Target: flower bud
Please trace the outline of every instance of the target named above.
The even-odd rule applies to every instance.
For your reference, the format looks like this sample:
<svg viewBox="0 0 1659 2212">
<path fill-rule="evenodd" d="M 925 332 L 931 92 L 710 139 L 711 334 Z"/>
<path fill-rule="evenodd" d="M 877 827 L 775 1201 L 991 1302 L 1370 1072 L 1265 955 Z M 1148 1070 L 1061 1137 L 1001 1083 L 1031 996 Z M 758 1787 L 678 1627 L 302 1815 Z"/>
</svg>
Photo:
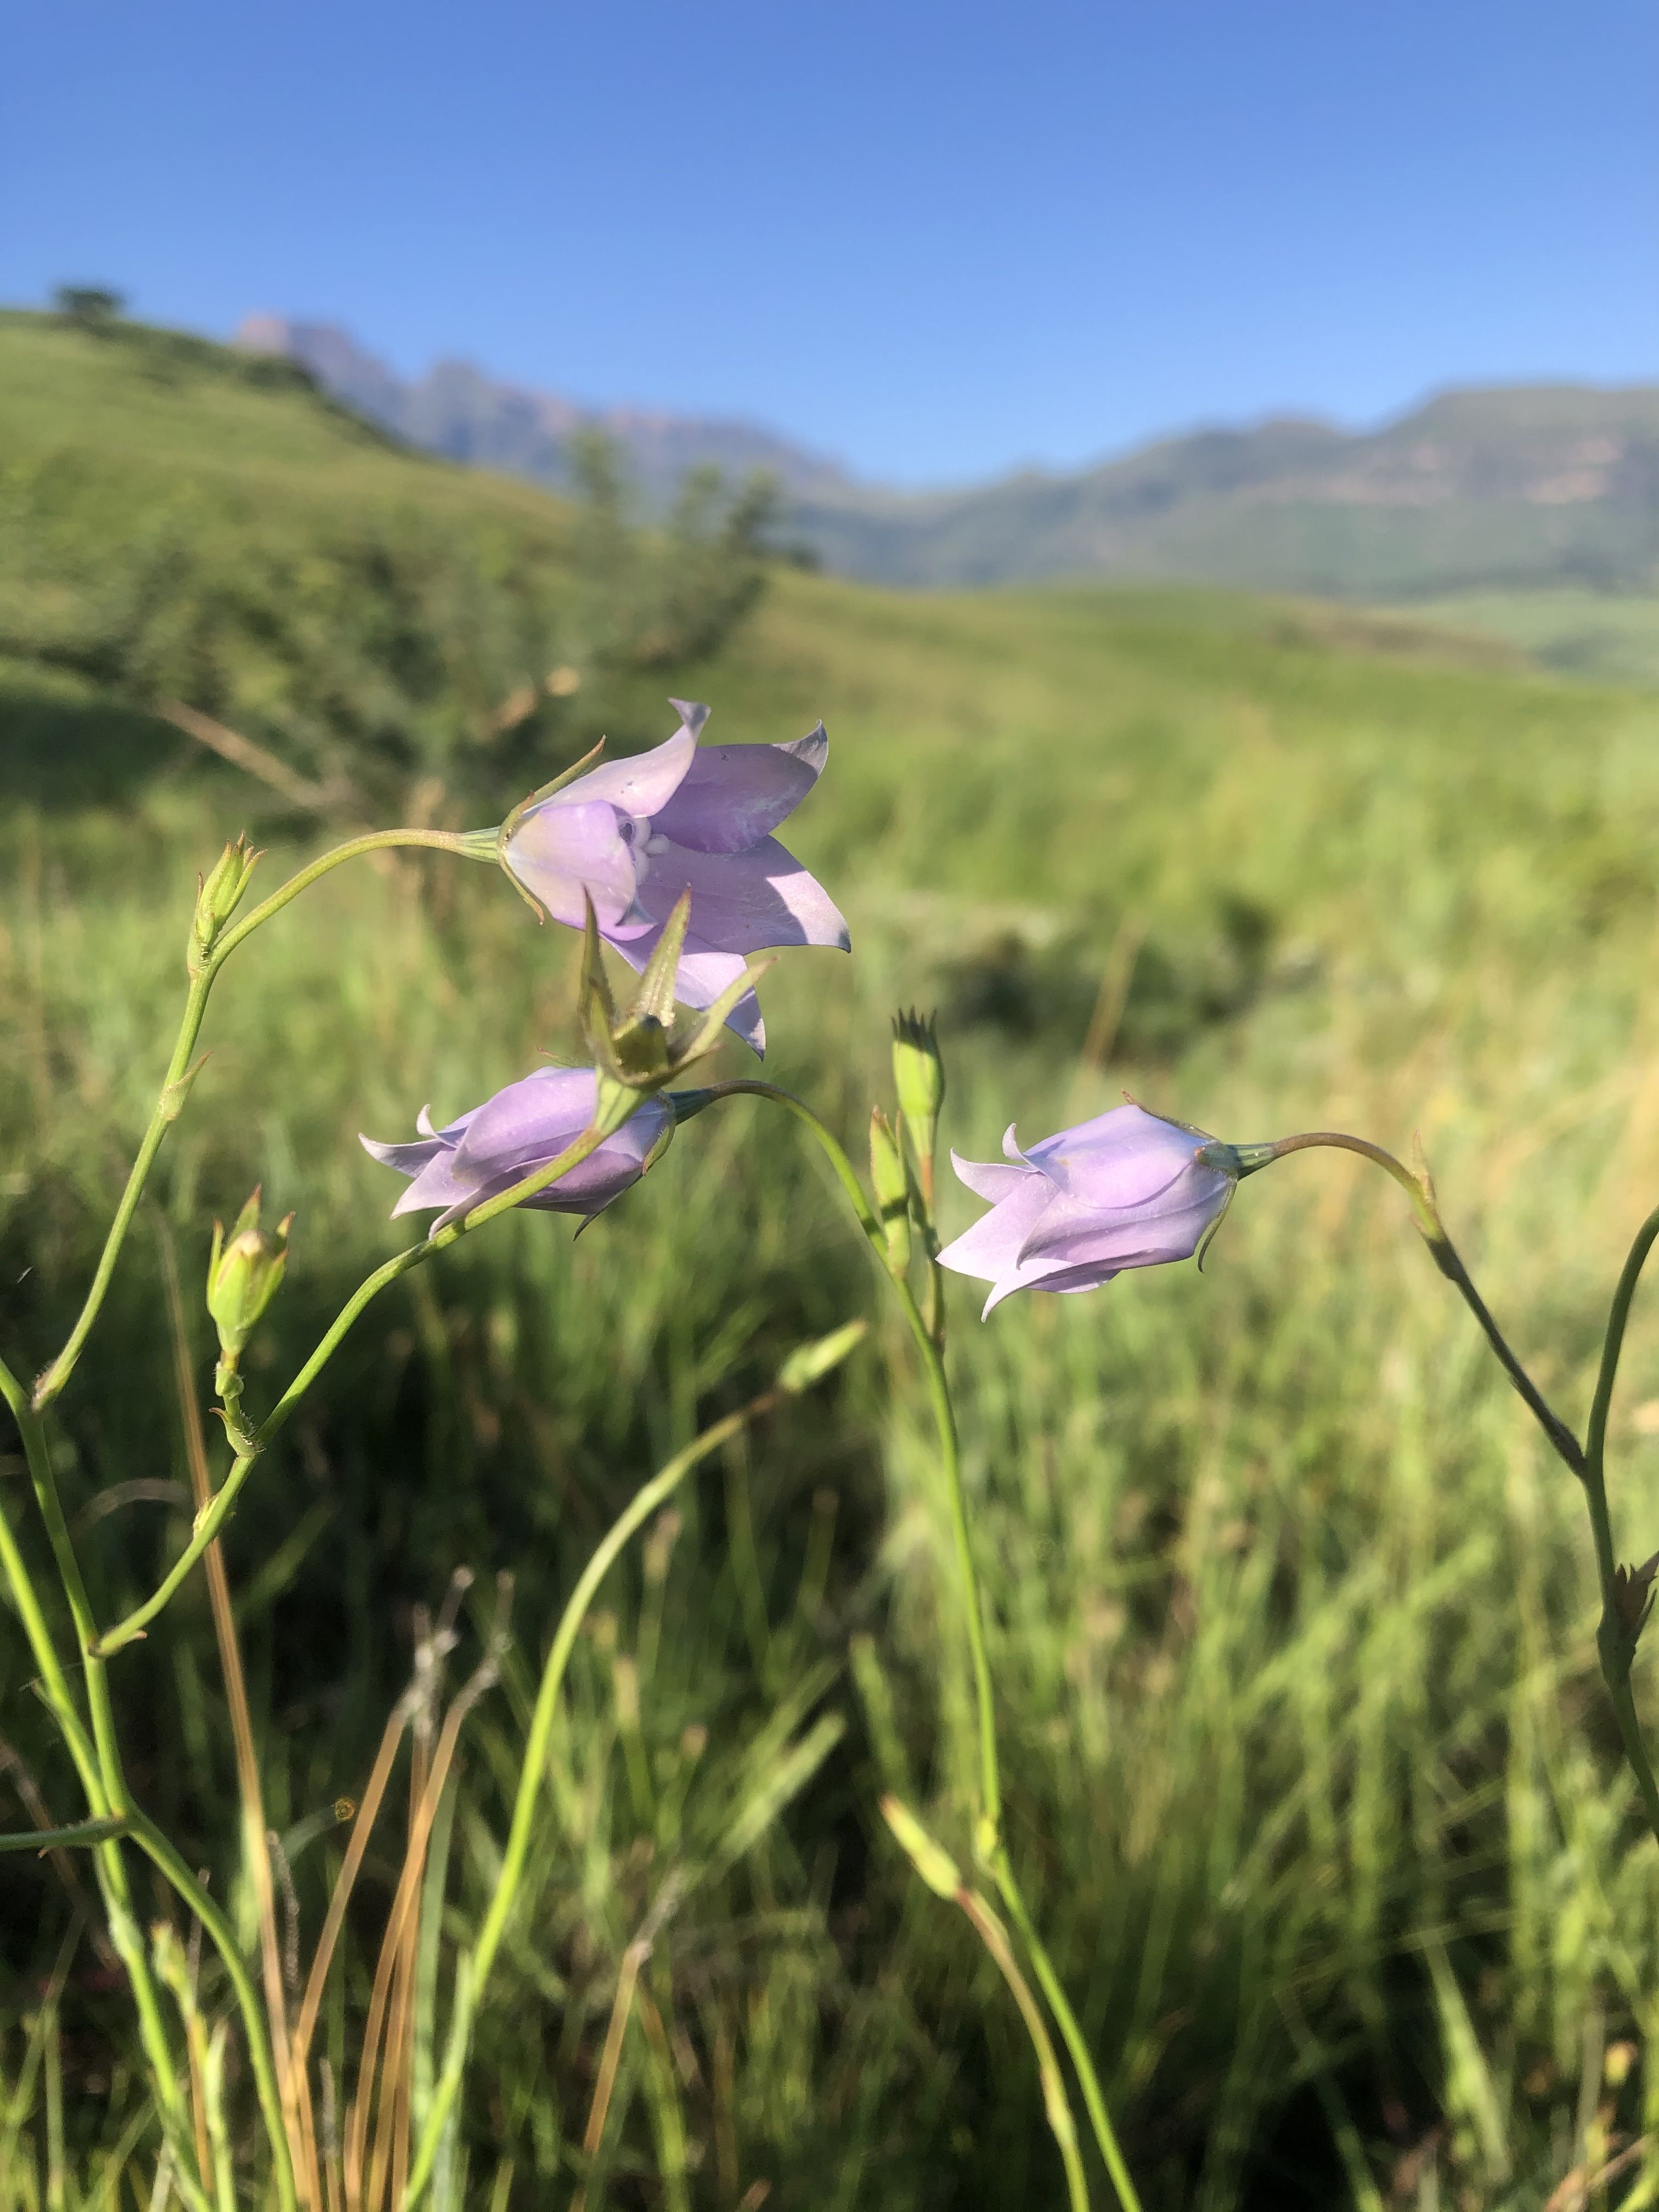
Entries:
<svg viewBox="0 0 1659 2212">
<path fill-rule="evenodd" d="M 785 1360 L 777 1373 L 777 1386 L 790 1395 L 800 1395 L 830 1372 L 855 1349 L 866 1334 L 867 1323 L 861 1318 L 848 1323 L 826 1336 L 799 1346 Z"/>
<path fill-rule="evenodd" d="M 945 1077 L 935 1032 L 935 1015 L 923 1019 L 914 1008 L 893 1017 L 892 1070 L 900 1109 L 920 1161 L 931 1164 L 934 1151 L 938 1118 L 945 1094 Z"/>
<path fill-rule="evenodd" d="M 895 1796 L 889 1793 L 879 1800 L 880 1810 L 892 1833 L 924 1881 L 941 1898 L 952 1900 L 963 1888 L 961 1873 L 949 1853 L 927 1833 L 915 1816 Z"/>
<path fill-rule="evenodd" d="M 223 1364 L 234 1370 L 250 1334 L 276 1294 L 285 1272 L 291 1214 L 278 1224 L 271 1237 L 259 1228 L 261 1193 L 257 1188 L 241 1211 L 228 1241 L 221 1224 L 216 1221 L 205 1302 L 217 1328 Z"/>
<path fill-rule="evenodd" d="M 909 1183 L 900 1138 L 878 1107 L 872 1109 L 869 1137 L 872 1184 L 885 1242 L 887 1267 L 896 1279 L 902 1279 L 908 1270 L 911 1255 Z"/>
<path fill-rule="evenodd" d="M 200 881 L 191 934 L 191 964 L 193 971 L 208 953 L 241 901 L 259 854 L 250 848 L 245 833 L 229 844 L 209 875 Z"/>
</svg>

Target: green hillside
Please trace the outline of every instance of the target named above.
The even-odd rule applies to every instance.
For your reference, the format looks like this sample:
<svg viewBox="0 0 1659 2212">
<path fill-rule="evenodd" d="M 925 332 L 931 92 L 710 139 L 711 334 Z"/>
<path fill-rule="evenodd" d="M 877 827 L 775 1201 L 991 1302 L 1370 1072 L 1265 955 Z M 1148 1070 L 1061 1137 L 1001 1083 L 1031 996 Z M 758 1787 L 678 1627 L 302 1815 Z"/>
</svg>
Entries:
<svg viewBox="0 0 1659 2212">
<path fill-rule="evenodd" d="M 967 584 L 1082 574 L 1157 576 L 1372 599 L 1564 586 L 1651 589 L 1659 557 L 1659 389 L 1522 386 L 1446 392 L 1377 429 L 1352 434 L 1322 422 L 1291 419 L 1170 438 L 1084 472 L 1024 474 L 981 487 L 919 498 L 831 489 L 803 501 L 798 526 L 834 567 L 889 581 Z"/>
<path fill-rule="evenodd" d="M 757 513 L 694 483 L 664 538 L 628 532 L 601 464 L 581 507 L 404 452 L 327 398 L 289 364 L 118 321 L 85 330 L 43 315 L 0 314 L 0 657 L 92 683 L 102 695 L 142 708 L 176 698 L 267 746 L 301 783 L 349 789 L 362 804 L 394 803 L 433 775 L 462 784 L 474 765 L 486 782 L 556 730 L 572 745 L 607 720 L 611 681 L 717 639 L 750 602 L 759 580 L 750 547 Z"/>
<path fill-rule="evenodd" d="M 1574 1419 L 1583 1420 L 1599 1325 L 1626 1239 L 1659 1189 L 1659 705 L 1401 618 L 1198 589 L 894 592 L 778 568 L 746 607 L 717 532 L 680 629 L 659 542 L 608 539 L 597 514 L 386 447 L 299 382 L 207 347 L 0 321 L 0 1333 L 26 1368 L 60 1339 L 154 1095 L 182 991 L 181 951 L 198 871 L 246 824 L 274 884 L 363 805 L 496 817 L 599 723 L 624 744 L 672 727 L 663 694 L 706 697 L 711 738 L 797 736 L 821 714 L 832 734 L 823 782 L 787 826 L 848 915 L 855 952 L 787 955 L 764 985 L 769 1070 L 860 1144 L 894 1006 L 938 1003 L 951 1073 L 945 1135 L 994 1158 L 1011 1120 L 1029 1140 L 1128 1091 L 1239 1140 L 1328 1125 L 1403 1148 L 1419 1131 L 1455 1234 L 1513 1338 Z M 1204 1272 L 1127 1274 L 1095 1296 L 1012 1301 L 983 1328 L 969 1286 L 953 1304 L 951 1346 L 1008 1767 L 1008 1835 L 1097 2053 L 1148 2212 L 1540 2206 L 1615 2145 L 1654 2137 L 1659 2044 L 1653 1845 L 1642 1841 L 1594 1669 L 1595 1577 L 1581 1498 L 1548 1457 L 1406 1223 L 1395 1192 L 1355 1163 L 1287 1161 L 1243 1189 Z M 963 1921 L 918 1888 L 874 1803 L 884 1787 L 921 1807 L 969 1864 L 973 1757 L 950 1553 L 903 1339 L 878 1319 L 844 1383 L 709 1465 L 582 1639 L 550 1773 L 527 1906 L 490 1984 L 461 2140 L 466 2203 L 495 2211 L 567 2201 L 627 1949 L 668 1874 L 696 1863 L 640 1982 L 662 2041 L 629 2033 L 591 2203 L 972 2212 L 1058 2199 L 1053 2148 L 1018 2021 Z M 290 1842 L 307 1935 L 319 1918 L 330 1806 L 357 1793 L 409 1667 L 411 1606 L 436 1603 L 457 1565 L 515 1575 L 516 1644 L 499 1688 L 470 1723 L 455 1804 L 447 1948 L 475 1926 L 503 1831 L 537 1655 L 599 1530 L 647 1470 L 848 1314 L 886 1312 L 866 1257 L 793 1136 L 735 1101 L 684 1127 L 649 1181 L 574 1245 L 563 1222 L 519 1215 L 400 1283 L 364 1319 L 312 1401 L 252 1477 L 228 1535 L 273 1822 Z M 211 1048 L 63 1419 L 62 1483 L 101 1615 L 123 1609 L 191 1516 L 170 1395 L 159 1245 L 170 1234 L 193 1317 L 214 1217 L 255 1182 L 295 1218 L 293 1259 L 248 1395 L 264 1404 L 348 1291 L 404 1238 L 356 1133 L 407 1134 L 420 1105 L 447 1116 L 574 1042 L 574 946 L 489 870 L 426 859 L 341 868 L 234 957 L 203 1042 Z M 107 2152 L 149 2202 L 129 2030 L 95 1971 L 64 1995 L 56 2104 L 15 2094 L 71 1902 L 32 1856 L 6 1876 L 0 2110 L 43 2173 L 59 2126 L 90 2200 Z M 145 1741 L 139 1785 L 217 1893 L 240 1899 L 229 1750 L 205 1602 L 181 1601 L 112 1676 Z M 1659 1322 L 1638 1306 L 1613 1423 L 1615 1510 L 1625 1556 L 1659 1528 Z M 161 680 L 349 799 L 307 807 L 144 710 Z M 0 1730 L 54 1814 L 74 1792 L 46 1752 L 24 1654 L 0 1615 Z M 374 1862 L 334 2016 L 336 2062 L 367 2004 L 391 1869 Z M 776 1815 L 722 1860 L 718 1846 L 761 1802 Z M 1619 2169 L 1617 2189 L 1651 2191 L 1650 2148 Z M 28 1505 L 16 1460 L 0 1455 L 7 1512 Z M 542 683 L 524 717 L 495 732 L 516 684 Z"/>
</svg>

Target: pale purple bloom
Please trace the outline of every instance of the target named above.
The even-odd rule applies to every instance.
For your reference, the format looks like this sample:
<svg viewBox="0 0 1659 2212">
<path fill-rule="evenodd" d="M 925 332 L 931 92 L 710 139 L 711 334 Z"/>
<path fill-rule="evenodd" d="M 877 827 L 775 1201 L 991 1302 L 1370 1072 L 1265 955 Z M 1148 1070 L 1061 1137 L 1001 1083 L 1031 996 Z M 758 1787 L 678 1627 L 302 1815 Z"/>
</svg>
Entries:
<svg viewBox="0 0 1659 2212">
<path fill-rule="evenodd" d="M 645 966 L 680 895 L 691 891 L 690 924 L 677 974 L 676 998 L 693 1008 L 708 1007 L 744 972 L 745 956 L 766 948 L 804 945 L 850 947 L 846 922 L 817 881 L 770 834 L 814 786 L 827 757 L 828 740 L 822 724 L 805 738 L 787 743 L 699 747 L 696 739 L 709 711 L 700 704 L 673 701 L 683 725 L 672 738 L 642 756 L 601 764 L 526 809 L 510 827 L 501 855 L 510 872 L 553 919 L 575 927 L 585 924 L 585 897 L 592 899 L 600 933 L 637 971 Z M 728 1024 L 759 1052 L 765 1041 L 758 1003 L 751 991 L 739 1001 Z"/>
<path fill-rule="evenodd" d="M 1122 1270 L 1191 1257 L 1226 1209 L 1242 1166 L 1233 1148 L 1127 1103 L 1021 1151 L 1011 1124 L 1003 1144 L 1010 1165 L 969 1162 L 951 1153 L 957 1175 L 993 1209 L 939 1255 L 940 1265 L 991 1282 L 984 1315 L 1013 1291 L 1029 1288 L 1069 1293 L 1096 1288 Z"/>
<path fill-rule="evenodd" d="M 593 1070 L 547 1066 L 514 1083 L 441 1129 L 434 1129 L 425 1107 L 417 1117 L 420 1141 L 390 1144 L 359 1138 L 373 1158 L 413 1179 L 392 1210 L 393 1216 L 433 1210 L 441 1212 L 431 1234 L 560 1156 L 590 1124 L 594 1110 L 597 1079 Z M 674 1126 L 674 1109 L 664 1097 L 652 1096 L 590 1155 L 544 1189 L 522 1202 L 529 1207 L 578 1213 L 591 1218 L 640 1178 Z"/>
</svg>

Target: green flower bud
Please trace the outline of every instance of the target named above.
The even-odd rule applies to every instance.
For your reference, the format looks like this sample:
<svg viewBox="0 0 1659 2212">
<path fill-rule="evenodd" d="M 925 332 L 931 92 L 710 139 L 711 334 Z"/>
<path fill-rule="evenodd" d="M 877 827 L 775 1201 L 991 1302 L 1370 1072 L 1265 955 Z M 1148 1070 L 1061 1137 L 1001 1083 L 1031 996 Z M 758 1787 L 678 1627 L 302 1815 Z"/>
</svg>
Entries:
<svg viewBox="0 0 1659 2212">
<path fill-rule="evenodd" d="M 893 1017 L 892 1070 L 900 1109 L 920 1162 L 930 1164 L 933 1158 L 938 1120 L 946 1086 L 935 1030 L 936 1016 L 931 1015 L 924 1020 L 914 1008 Z"/>
<path fill-rule="evenodd" d="M 830 1372 L 855 1349 L 866 1334 L 867 1324 L 862 1318 L 848 1322 L 826 1336 L 799 1346 L 786 1358 L 777 1374 L 777 1387 L 791 1395 L 800 1395 Z"/>
<path fill-rule="evenodd" d="M 880 1810 L 890 1828 L 920 1875 L 931 1889 L 945 1899 L 954 1899 L 963 1887 L 961 1873 L 948 1852 L 930 1836 L 913 1814 L 890 1793 L 880 1798 Z"/>
<path fill-rule="evenodd" d="M 201 883 L 192 926 L 190 964 L 193 972 L 210 950 L 242 899 L 259 854 L 250 849 L 245 833 L 231 844 L 228 844 L 218 863 Z"/>
<path fill-rule="evenodd" d="M 910 1189 L 900 1136 L 878 1107 L 872 1109 L 869 1137 L 872 1184 L 885 1241 L 887 1266 L 896 1280 L 904 1279 L 911 1257 Z"/>
<path fill-rule="evenodd" d="M 257 1188 L 240 1212 L 228 1240 L 220 1223 L 216 1222 L 207 1281 L 206 1304 L 217 1328 L 223 1365 L 234 1370 L 250 1334 L 275 1296 L 285 1272 L 291 1214 L 278 1224 L 271 1237 L 259 1228 L 261 1193 Z"/>
</svg>

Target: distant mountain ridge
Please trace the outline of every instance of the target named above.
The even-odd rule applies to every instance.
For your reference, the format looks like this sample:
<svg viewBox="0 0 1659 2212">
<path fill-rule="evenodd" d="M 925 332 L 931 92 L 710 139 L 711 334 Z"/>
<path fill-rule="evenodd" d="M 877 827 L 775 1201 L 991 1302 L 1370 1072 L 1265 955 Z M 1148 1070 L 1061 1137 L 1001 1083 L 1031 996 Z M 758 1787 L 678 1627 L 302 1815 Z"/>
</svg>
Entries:
<svg viewBox="0 0 1659 2212">
<path fill-rule="evenodd" d="M 793 523 L 832 567 L 892 582 L 972 584 L 1079 574 L 1160 577 L 1372 599 L 1569 584 L 1617 590 L 1651 587 L 1659 574 L 1659 386 L 1607 389 L 1568 386 L 1452 390 L 1375 430 L 1352 434 L 1317 421 L 1286 418 L 1239 430 L 1209 430 L 1161 441 L 1076 476 L 1023 474 L 981 488 L 927 498 L 809 494 Z"/>
<path fill-rule="evenodd" d="M 305 367 L 328 392 L 410 444 L 459 462 L 488 467 L 560 489 L 569 483 L 568 442 L 578 430 L 601 429 L 620 447 L 633 477 L 650 504 L 663 505 L 690 468 L 712 463 L 733 477 L 766 470 L 792 495 L 833 492 L 850 481 L 831 459 L 740 420 L 691 417 L 631 407 L 586 408 L 568 398 L 500 380 L 464 360 L 439 361 L 420 380 L 404 380 L 340 327 L 262 313 L 244 317 L 232 342 L 243 350 L 282 356 Z"/>
<path fill-rule="evenodd" d="M 1170 437 L 1078 473 L 1022 472 L 982 486 L 921 495 L 860 484 L 827 459 L 754 426 L 619 409 L 598 411 L 498 382 L 461 363 L 441 364 L 417 383 L 403 383 L 339 330 L 261 316 L 245 322 L 237 342 L 301 361 L 331 393 L 416 446 L 557 486 L 566 479 L 562 455 L 573 429 L 591 423 L 616 437 L 647 495 L 659 504 L 687 467 L 709 460 L 732 472 L 771 469 L 787 492 L 787 531 L 836 570 L 874 580 L 921 586 L 974 585 L 1078 576 L 1164 578 L 1372 599 L 1572 586 L 1617 592 L 1652 589 L 1659 580 L 1659 386 L 1517 386 L 1447 391 L 1377 428 L 1353 433 L 1314 418 L 1289 417 Z"/>
</svg>

